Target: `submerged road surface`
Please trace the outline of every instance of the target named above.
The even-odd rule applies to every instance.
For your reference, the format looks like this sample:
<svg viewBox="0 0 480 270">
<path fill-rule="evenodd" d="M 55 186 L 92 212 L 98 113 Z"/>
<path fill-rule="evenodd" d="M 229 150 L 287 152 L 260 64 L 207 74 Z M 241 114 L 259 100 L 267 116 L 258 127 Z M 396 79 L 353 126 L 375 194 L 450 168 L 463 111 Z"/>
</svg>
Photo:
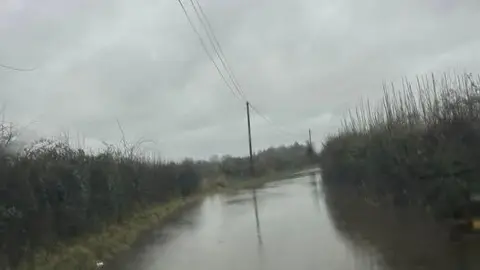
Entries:
<svg viewBox="0 0 480 270">
<path fill-rule="evenodd" d="M 396 228 L 390 232 L 381 232 L 386 226 L 367 224 L 371 220 L 381 223 L 381 218 L 362 217 L 361 213 L 344 215 L 349 222 L 349 226 L 343 226 L 338 214 L 331 216 L 332 208 L 328 207 L 323 193 L 318 175 L 311 175 L 272 183 L 257 191 L 259 227 L 257 225 L 251 191 L 244 191 L 234 194 L 218 194 L 206 198 L 196 206 L 182 213 L 180 217 L 150 235 L 148 241 L 140 248 L 114 262 L 111 269 L 130 270 L 249 270 L 264 269 L 268 270 L 315 269 L 328 270 L 415 269 L 444 269 L 438 265 L 447 267 L 443 259 L 454 260 L 446 255 L 449 251 L 429 249 L 438 262 L 430 264 L 429 257 L 413 253 L 412 258 L 402 258 L 395 249 L 398 239 L 386 236 L 407 233 Z M 355 240 L 363 235 L 378 234 L 381 243 L 375 243 L 375 237 L 371 237 L 372 241 Z M 415 241 L 423 241 L 417 237 L 405 248 L 409 251 L 416 245 Z M 357 218 L 361 229 L 358 232 L 349 228 L 355 227 Z M 425 247 L 421 247 L 418 252 L 424 252 Z M 396 258 L 392 261 L 388 259 L 390 255 Z M 409 238 L 400 236 L 401 240 Z M 401 264 L 407 260 L 409 264 Z M 386 245 L 385 251 L 380 250 Z M 452 265 L 458 265 L 455 261 Z"/>
</svg>

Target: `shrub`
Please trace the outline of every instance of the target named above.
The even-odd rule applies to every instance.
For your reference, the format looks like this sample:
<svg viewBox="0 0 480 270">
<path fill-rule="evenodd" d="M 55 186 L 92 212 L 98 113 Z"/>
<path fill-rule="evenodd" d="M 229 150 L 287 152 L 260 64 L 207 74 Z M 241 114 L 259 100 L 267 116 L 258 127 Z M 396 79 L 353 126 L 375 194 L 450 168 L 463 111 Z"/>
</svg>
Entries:
<svg viewBox="0 0 480 270">
<path fill-rule="evenodd" d="M 170 200 L 182 193 L 185 197 L 195 192 L 199 186 L 200 178 L 191 167 L 180 164 L 150 160 L 134 154 L 133 151 L 120 151 L 110 146 L 104 152 L 97 154 L 87 154 L 83 150 L 75 149 L 62 142 L 45 140 L 38 141 L 19 154 L 8 151 L 11 136 L 2 133 L 0 148 L 0 255 L 0 268 L 8 266 L 15 269 L 21 261 L 29 260 L 35 250 L 54 250 L 59 244 L 70 241 L 76 237 L 91 232 L 98 232 L 109 225 L 120 223 L 140 209 Z"/>
<path fill-rule="evenodd" d="M 409 82 L 404 82 L 403 91 L 396 91 L 393 87 L 390 93 L 385 86 L 383 101 L 378 109 L 371 109 L 370 104 L 362 104 L 354 112 L 350 112 L 340 131 L 327 139 L 320 154 L 320 162 L 324 179 L 327 184 L 333 185 L 343 183 L 355 186 L 372 197 L 386 199 L 395 204 L 417 204 L 434 210 L 437 215 L 450 215 L 458 208 L 465 204 L 469 193 L 480 180 L 480 135 L 480 94 L 479 81 L 469 73 L 452 79 L 446 76 L 439 80 L 434 77 L 428 78 L 417 78 L 415 90 Z"/>
</svg>

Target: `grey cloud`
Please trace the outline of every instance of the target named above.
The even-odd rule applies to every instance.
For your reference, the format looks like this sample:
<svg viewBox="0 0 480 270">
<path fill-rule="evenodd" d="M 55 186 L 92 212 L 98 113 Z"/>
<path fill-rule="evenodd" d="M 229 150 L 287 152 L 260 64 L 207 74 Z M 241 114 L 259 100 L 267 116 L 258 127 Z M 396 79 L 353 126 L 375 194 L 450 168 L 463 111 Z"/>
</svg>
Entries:
<svg viewBox="0 0 480 270">
<path fill-rule="evenodd" d="M 71 1 L 49 0 L 38 3 L 32 0 L 12 0 L 10 5 L 0 6 L 0 62 L 26 67 L 39 67 L 33 72 L 16 72 L 0 69 L 0 101 L 7 104 L 7 118 L 22 125 L 33 121 L 29 128 L 40 135 L 55 135 L 64 130 L 83 134 L 89 147 L 99 147 L 101 141 L 119 141 L 120 135 L 116 121 L 120 121 L 128 139 L 148 138 L 157 143 L 147 146 L 172 159 L 185 156 L 204 157 L 217 153 L 246 154 L 245 105 L 233 97 L 221 80 L 199 44 L 176 1 L 80 0 Z M 199 0 L 208 16 L 232 68 L 249 99 L 278 125 L 294 135 L 286 135 L 254 114 L 252 121 L 255 148 L 306 140 L 308 128 L 312 128 L 317 142 L 338 127 L 341 113 L 359 102 L 360 98 L 379 98 L 383 81 L 398 81 L 404 76 L 454 70 L 480 73 L 480 39 L 473 28 L 480 23 L 480 5 L 474 0 L 413 1 L 352 0 L 330 1 L 307 0 L 297 1 L 249 0 L 243 1 Z"/>
</svg>

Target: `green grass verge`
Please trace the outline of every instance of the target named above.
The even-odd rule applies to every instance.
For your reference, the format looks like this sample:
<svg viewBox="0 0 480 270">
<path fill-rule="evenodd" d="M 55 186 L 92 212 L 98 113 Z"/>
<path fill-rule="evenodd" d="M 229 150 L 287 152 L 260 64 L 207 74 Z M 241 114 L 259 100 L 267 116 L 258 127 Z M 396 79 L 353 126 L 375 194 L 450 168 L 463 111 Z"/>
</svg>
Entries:
<svg viewBox="0 0 480 270">
<path fill-rule="evenodd" d="M 138 212 L 128 220 L 122 224 L 118 224 L 107 226 L 101 233 L 85 235 L 69 243 L 58 244 L 56 248 L 50 251 L 42 250 L 37 251 L 28 262 L 24 262 L 19 266 L 18 270 L 25 270 L 29 269 L 42 270 L 90 270 L 97 269 L 96 261 L 108 261 L 121 252 L 129 249 L 135 242 L 141 233 L 150 230 L 159 225 L 171 215 L 189 205 L 197 201 L 202 195 L 198 195 L 185 199 L 175 199 L 165 204 L 151 207 L 144 211 Z"/>
</svg>

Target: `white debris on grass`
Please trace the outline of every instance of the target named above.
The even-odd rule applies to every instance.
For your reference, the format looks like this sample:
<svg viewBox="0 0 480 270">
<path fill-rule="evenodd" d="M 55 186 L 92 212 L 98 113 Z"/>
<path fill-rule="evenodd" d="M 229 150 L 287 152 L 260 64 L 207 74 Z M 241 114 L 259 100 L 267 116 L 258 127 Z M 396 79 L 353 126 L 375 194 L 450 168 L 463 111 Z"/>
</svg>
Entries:
<svg viewBox="0 0 480 270">
<path fill-rule="evenodd" d="M 100 261 L 97 261 L 96 264 L 97 268 L 102 268 L 104 266 L 104 262 Z"/>
</svg>

